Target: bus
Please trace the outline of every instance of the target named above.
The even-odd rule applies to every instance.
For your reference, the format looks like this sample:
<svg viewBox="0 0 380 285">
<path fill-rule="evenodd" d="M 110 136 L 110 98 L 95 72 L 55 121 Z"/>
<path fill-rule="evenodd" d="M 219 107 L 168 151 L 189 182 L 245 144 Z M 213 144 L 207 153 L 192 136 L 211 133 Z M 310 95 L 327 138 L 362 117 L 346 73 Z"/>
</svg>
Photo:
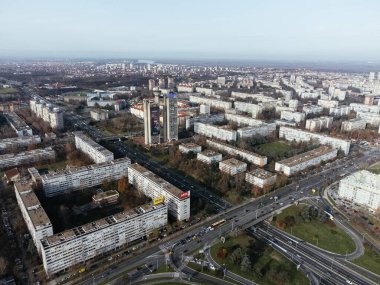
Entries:
<svg viewBox="0 0 380 285">
<path fill-rule="evenodd" d="M 226 221 L 227 220 L 223 219 L 221 220 L 220 220 L 216 222 L 211 225 L 211 228 L 214 229 L 224 224 Z"/>
</svg>

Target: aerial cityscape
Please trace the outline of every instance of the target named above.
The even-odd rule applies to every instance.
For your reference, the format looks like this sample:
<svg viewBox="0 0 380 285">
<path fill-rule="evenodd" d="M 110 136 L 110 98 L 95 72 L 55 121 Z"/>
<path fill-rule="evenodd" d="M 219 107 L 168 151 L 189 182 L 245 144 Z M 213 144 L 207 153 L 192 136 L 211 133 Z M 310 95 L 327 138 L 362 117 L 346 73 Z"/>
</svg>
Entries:
<svg viewBox="0 0 380 285">
<path fill-rule="evenodd" d="M 0 97 L 0 284 L 98 285 L 139 284 L 251 284 L 268 285 L 339 284 L 380 285 L 380 39 L 379 1 L 299 1 L 198 0 L 190 1 L 158 0 L 108 2 L 104 1 L 14 1 L 0 0 Z"/>
</svg>

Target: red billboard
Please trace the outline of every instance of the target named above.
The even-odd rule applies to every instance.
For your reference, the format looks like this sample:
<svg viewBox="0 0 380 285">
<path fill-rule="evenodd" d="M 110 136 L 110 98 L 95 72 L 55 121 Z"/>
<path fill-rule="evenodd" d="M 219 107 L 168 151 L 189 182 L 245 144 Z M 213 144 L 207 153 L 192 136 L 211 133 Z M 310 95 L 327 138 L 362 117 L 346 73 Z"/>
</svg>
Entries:
<svg viewBox="0 0 380 285">
<path fill-rule="evenodd" d="M 189 197 L 189 192 L 184 192 L 182 193 L 181 193 L 179 197 L 180 199 L 184 199 Z"/>
</svg>

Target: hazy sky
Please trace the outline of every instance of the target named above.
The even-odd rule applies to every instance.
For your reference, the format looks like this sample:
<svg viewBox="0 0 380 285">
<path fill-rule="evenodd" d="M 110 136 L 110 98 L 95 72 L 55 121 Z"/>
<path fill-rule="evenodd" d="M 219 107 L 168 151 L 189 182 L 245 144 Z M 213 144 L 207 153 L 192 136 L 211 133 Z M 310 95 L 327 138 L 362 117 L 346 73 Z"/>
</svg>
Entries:
<svg viewBox="0 0 380 285">
<path fill-rule="evenodd" d="M 78 56 L 168 58 L 182 58 L 203 59 L 208 58 L 281 60 L 380 60 L 380 0 L 229 0 L 107 0 L 0 0 L 0 56 L 42 56 L 67 57 Z"/>
</svg>

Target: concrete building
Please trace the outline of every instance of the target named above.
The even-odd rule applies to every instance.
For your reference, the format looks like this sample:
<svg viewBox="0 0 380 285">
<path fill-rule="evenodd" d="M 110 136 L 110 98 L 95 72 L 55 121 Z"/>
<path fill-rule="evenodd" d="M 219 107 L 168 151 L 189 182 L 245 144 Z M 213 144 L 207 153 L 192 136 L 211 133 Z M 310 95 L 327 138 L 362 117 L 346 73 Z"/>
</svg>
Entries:
<svg viewBox="0 0 380 285">
<path fill-rule="evenodd" d="M 144 133 L 145 143 L 146 145 L 155 144 L 159 144 L 160 142 L 160 110 L 159 105 L 147 99 L 143 100 L 144 123 Z"/>
<path fill-rule="evenodd" d="M 173 89 L 175 85 L 174 80 L 174 78 L 172 77 L 168 77 L 167 80 L 167 88 L 169 89 Z"/>
<path fill-rule="evenodd" d="M 245 176 L 245 181 L 246 181 L 251 184 L 260 188 L 263 188 L 272 185 L 276 183 L 277 175 L 275 174 L 260 168 L 258 168 L 250 172 L 247 172 Z"/>
<path fill-rule="evenodd" d="M 34 100 L 30 100 L 30 107 L 32 111 L 37 117 L 41 118 L 46 122 L 48 122 L 53 129 L 61 130 L 64 128 L 63 113 L 59 108 L 53 106 L 53 105 L 42 100 L 38 100 L 32 99 Z"/>
<path fill-rule="evenodd" d="M 41 143 L 41 138 L 37 135 L 32 135 L 34 136 L 29 136 L 10 138 L 0 140 L 0 150 L 4 150 L 8 148 L 17 147 L 24 147 L 30 145 L 38 144 Z"/>
<path fill-rule="evenodd" d="M 298 142 L 303 141 L 317 140 L 321 144 L 325 144 L 337 149 L 341 149 L 346 155 L 349 153 L 350 147 L 350 141 L 331 137 L 326 135 L 319 134 L 301 130 L 284 126 L 281 126 L 279 132 L 279 138 L 283 138 L 289 141 L 293 141 L 294 140 Z"/>
<path fill-rule="evenodd" d="M 207 164 L 211 164 L 213 163 L 220 162 L 222 159 L 222 154 L 219 153 L 212 150 L 206 150 L 202 152 L 197 154 L 197 159 Z"/>
<path fill-rule="evenodd" d="M 259 155 L 255 153 L 242 149 L 236 147 L 228 144 L 211 140 L 206 140 L 207 144 L 211 147 L 217 149 L 221 151 L 224 151 L 231 155 L 235 155 L 249 162 L 259 166 L 261 167 L 267 164 L 267 157 Z"/>
<path fill-rule="evenodd" d="M 95 121 L 103 121 L 108 119 L 109 117 L 108 112 L 104 110 L 98 109 L 100 110 L 96 109 L 98 110 L 91 110 L 90 112 L 91 118 Z"/>
<path fill-rule="evenodd" d="M 111 251 L 148 235 L 152 233 L 154 229 L 159 229 L 167 224 L 167 204 L 154 205 L 147 204 L 126 212 L 121 212 L 93 222 L 59 233 L 45 237 L 41 241 L 41 254 L 44 268 L 47 274 L 50 275 L 59 272 L 79 263 L 82 263 L 97 256 Z"/>
<path fill-rule="evenodd" d="M 114 157 L 113 153 L 97 143 L 87 136 L 82 132 L 76 132 L 74 133 L 75 137 L 75 144 L 76 148 L 80 150 L 89 156 L 95 163 L 99 163 L 113 161 Z"/>
<path fill-rule="evenodd" d="M 46 197 L 51 197 L 95 186 L 101 185 L 106 180 L 117 180 L 125 176 L 131 162 L 129 158 L 122 158 L 111 161 L 75 168 L 66 169 L 61 171 L 53 172 L 49 172 L 48 174 L 38 175 L 38 177 L 31 177 L 35 180 L 41 180 L 41 181 Z"/>
<path fill-rule="evenodd" d="M 189 99 L 191 103 L 204 104 L 220 109 L 227 110 L 232 108 L 232 102 L 224 101 L 217 99 L 209 98 L 202 96 L 191 95 Z"/>
<path fill-rule="evenodd" d="M 235 109 L 238 111 L 251 113 L 253 118 L 256 118 L 258 114 L 262 113 L 263 107 L 257 104 L 248 103 L 244 102 L 235 101 L 234 104 Z"/>
<path fill-rule="evenodd" d="M 195 123 L 194 124 L 194 132 L 211 138 L 216 138 L 222 140 L 232 141 L 236 141 L 237 139 L 237 132 L 231 129 L 227 126 L 218 126 L 197 122 Z"/>
<path fill-rule="evenodd" d="M 323 108 L 328 108 L 328 109 L 336 107 L 339 105 L 339 101 L 335 100 L 329 100 L 323 99 L 319 99 L 317 103 L 317 104 Z"/>
<path fill-rule="evenodd" d="M 298 124 L 296 122 L 284 120 L 275 120 L 276 127 L 277 126 L 287 126 L 296 127 Z"/>
<path fill-rule="evenodd" d="M 148 88 L 149 90 L 153 90 L 156 86 L 155 80 L 153 79 L 149 79 L 148 82 Z"/>
<path fill-rule="evenodd" d="M 372 173 L 366 170 L 360 170 L 340 180 L 338 194 L 338 196 L 345 199 L 355 203 L 361 204 L 368 207 L 370 209 L 376 211 L 380 206 L 380 175 Z"/>
<path fill-rule="evenodd" d="M 289 176 L 295 174 L 308 168 L 312 166 L 315 166 L 319 164 L 323 161 L 327 161 L 332 159 L 337 156 L 337 150 L 326 146 L 322 146 L 318 148 L 286 159 L 285 159 L 275 163 L 275 170 L 279 172 L 283 172 L 285 175 Z"/>
<path fill-rule="evenodd" d="M 330 108 L 329 113 L 331 116 L 338 117 L 350 115 L 349 114 L 351 110 L 351 107 L 349 106 L 344 105 L 340 105 L 340 106 Z"/>
<path fill-rule="evenodd" d="M 37 197 L 32 189 L 31 184 L 25 181 L 23 182 L 16 182 L 14 185 L 15 194 L 18 205 L 31 237 L 37 249 L 38 253 L 42 252 L 41 251 L 41 245 L 40 240 L 48 236 L 53 235 L 53 228 L 51 222 Z"/>
<path fill-rule="evenodd" d="M 27 165 L 31 165 L 37 162 L 43 162 L 50 161 L 55 159 L 55 152 L 52 147 L 48 147 L 43 149 L 37 149 L 29 151 L 22 152 L 15 154 L 8 154 L 0 155 L 0 169 L 4 169 L 13 167 L 18 166 Z"/>
<path fill-rule="evenodd" d="M 159 88 L 162 89 L 166 88 L 165 78 L 159 78 L 158 85 Z"/>
<path fill-rule="evenodd" d="M 196 87 L 195 90 L 195 92 L 200 93 L 207 96 L 213 96 L 215 94 L 213 90 L 214 89 L 202 87 Z"/>
<path fill-rule="evenodd" d="M 226 78 L 224 77 L 217 77 L 217 84 L 224 85 L 226 84 Z"/>
<path fill-rule="evenodd" d="M 260 136 L 268 136 L 272 134 L 272 133 L 276 131 L 276 124 L 274 123 L 263 123 L 260 125 L 248 127 L 240 128 L 237 131 L 237 137 L 240 138 L 246 138 L 255 136 L 259 135 Z"/>
<path fill-rule="evenodd" d="M 292 122 L 299 123 L 305 120 L 306 115 L 304 114 L 306 113 L 296 112 L 286 111 L 282 111 L 281 114 L 281 120 L 291 121 Z"/>
<path fill-rule="evenodd" d="M 372 125 L 376 127 L 379 126 L 380 126 L 380 114 L 368 112 L 357 112 L 356 117 L 361 119 L 365 121 L 367 123 Z"/>
<path fill-rule="evenodd" d="M 210 107 L 209 105 L 201 104 L 200 107 L 200 114 L 210 114 Z"/>
<path fill-rule="evenodd" d="M 264 121 L 260 120 L 245 116 L 227 113 L 226 112 L 225 117 L 228 121 L 236 122 L 240 127 L 240 125 L 257 126 L 261 125 L 265 123 Z"/>
<path fill-rule="evenodd" d="M 292 111 L 296 111 L 298 107 L 299 103 L 299 101 L 295 99 L 291 99 L 290 101 L 289 99 L 288 106 L 294 110 Z"/>
<path fill-rule="evenodd" d="M 343 131 L 350 131 L 364 129 L 366 128 L 366 121 L 362 119 L 358 118 L 354 118 L 347 121 L 342 122 L 341 129 Z"/>
<path fill-rule="evenodd" d="M 32 129 L 14 112 L 4 112 L 3 115 L 12 128 L 16 133 L 18 137 L 28 136 L 32 136 L 33 134 Z"/>
<path fill-rule="evenodd" d="M 227 173 L 231 175 L 236 175 L 236 174 L 245 172 L 247 169 L 247 163 L 240 161 L 234 158 L 232 158 L 222 161 L 219 162 L 219 167 L 220 171 Z"/>
<path fill-rule="evenodd" d="M 352 103 L 350 104 L 351 110 L 353 110 L 356 112 L 367 112 L 371 113 L 380 114 L 380 106 L 378 105 L 369 105 L 356 103 Z"/>
<path fill-rule="evenodd" d="M 177 106 L 177 98 L 176 93 L 170 92 L 169 94 L 165 95 L 164 94 L 163 103 L 163 121 L 164 137 L 164 141 L 169 142 L 178 140 L 178 129 Z"/>
<path fill-rule="evenodd" d="M 201 146 L 194 143 L 185 143 L 180 145 L 179 146 L 179 151 L 186 154 L 191 152 L 196 153 L 200 153 L 202 151 L 202 147 Z"/>
<path fill-rule="evenodd" d="M 311 105 L 306 105 L 304 106 L 303 107 L 303 111 L 306 115 L 306 116 L 310 114 L 319 114 L 323 112 L 323 107 L 319 106 Z"/>
<path fill-rule="evenodd" d="M 142 166 L 136 163 L 135 163 L 128 168 L 128 177 L 129 183 L 135 186 L 138 190 L 143 192 L 147 196 L 153 199 L 163 196 L 168 207 L 168 212 L 174 217 L 178 220 L 188 220 L 190 217 L 190 192 L 185 192 L 174 186 L 168 182 Z"/>
<path fill-rule="evenodd" d="M 329 129 L 331 126 L 333 121 L 333 117 L 329 117 L 323 116 L 324 117 L 315 118 L 306 120 L 305 129 L 312 131 L 319 131 L 322 129 Z"/>
<path fill-rule="evenodd" d="M 181 84 L 177 85 L 177 91 L 180 93 L 194 93 L 195 90 L 193 85 L 191 84 Z"/>
<path fill-rule="evenodd" d="M 367 105 L 374 105 L 374 101 L 375 97 L 373 94 L 367 94 L 366 96 L 365 94 L 364 104 Z"/>
</svg>

